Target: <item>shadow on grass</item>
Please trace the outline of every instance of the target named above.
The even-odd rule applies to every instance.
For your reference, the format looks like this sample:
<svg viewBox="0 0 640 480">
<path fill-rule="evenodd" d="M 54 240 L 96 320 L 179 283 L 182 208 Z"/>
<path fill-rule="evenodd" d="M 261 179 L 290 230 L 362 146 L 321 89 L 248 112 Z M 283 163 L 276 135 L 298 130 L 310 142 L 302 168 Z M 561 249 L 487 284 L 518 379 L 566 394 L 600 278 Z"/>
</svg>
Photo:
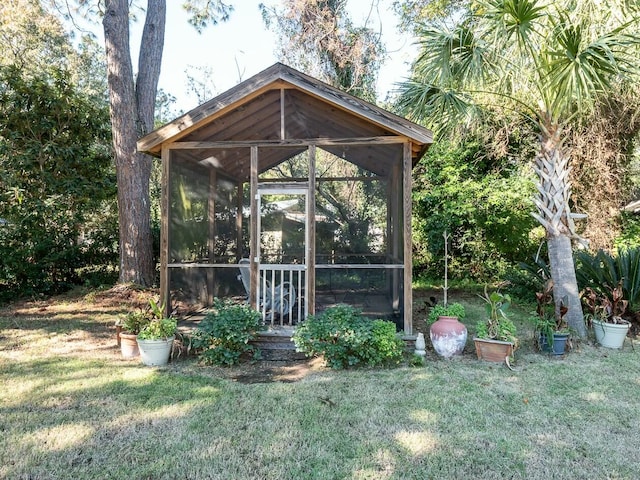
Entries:
<svg viewBox="0 0 640 480">
<path fill-rule="evenodd" d="M 382 370 L 322 371 L 295 383 L 243 384 L 222 376 L 219 369 L 198 366 L 191 357 L 158 369 L 144 367 L 137 361 L 120 361 L 115 345 L 94 344 L 95 352 L 89 356 L 57 355 L 43 349 L 33 354 L 26 345 L 7 353 L 7 340 L 0 340 L 0 478 L 65 479 L 323 479 L 526 478 L 636 478 L 640 452 L 636 413 L 640 391 L 640 363 L 634 350 L 606 352 L 586 346 L 558 361 L 525 349 L 517 352 L 516 370 L 476 361 L 471 346 L 461 358 L 448 361 L 431 356 L 425 367 Z M 70 317 L 66 319 L 68 329 L 77 321 Z M 43 329 L 42 334 L 60 333 Z M 20 330 L 27 336 L 34 331 Z"/>
<path fill-rule="evenodd" d="M 180 433 L 183 419 L 192 415 L 201 403 L 216 404 L 223 395 L 222 380 L 173 372 L 169 369 L 149 369 L 136 364 L 111 364 L 96 360 L 49 358 L 22 362 L 12 362 L 2 367 L 3 385 L 15 387 L 12 394 L 2 395 L 0 405 L 0 430 L 4 438 L 0 453 L 0 478 L 151 478 L 159 478 L 167 472 L 159 467 L 163 449 L 168 456 L 175 454 L 173 438 Z"/>
</svg>

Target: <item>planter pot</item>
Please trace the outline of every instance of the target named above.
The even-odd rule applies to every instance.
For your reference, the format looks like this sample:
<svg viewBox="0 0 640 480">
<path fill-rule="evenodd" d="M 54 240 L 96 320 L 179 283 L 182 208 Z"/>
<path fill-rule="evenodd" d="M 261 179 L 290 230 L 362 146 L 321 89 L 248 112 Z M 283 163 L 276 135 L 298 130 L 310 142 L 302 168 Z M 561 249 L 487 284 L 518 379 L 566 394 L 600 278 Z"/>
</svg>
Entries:
<svg viewBox="0 0 640 480">
<path fill-rule="evenodd" d="M 143 340 L 139 339 L 137 340 L 140 352 L 140 355 L 143 363 L 148 366 L 161 366 L 167 364 L 170 356 L 175 336 L 173 336 L 167 339 L 155 340 Z"/>
<path fill-rule="evenodd" d="M 458 320 L 458 317 L 441 316 L 430 326 L 430 337 L 433 347 L 437 354 L 446 358 L 461 354 L 465 346 L 467 338 L 467 329 L 465 325 Z"/>
<path fill-rule="evenodd" d="M 495 340 L 474 338 L 474 342 L 478 359 L 493 362 L 503 362 L 513 355 L 513 343 Z"/>
<path fill-rule="evenodd" d="M 596 340 L 602 347 L 621 349 L 631 324 L 615 324 L 604 322 L 597 320 L 593 320 L 592 322 Z"/>
<path fill-rule="evenodd" d="M 566 345 L 569 335 L 567 334 L 553 333 L 553 342 L 550 346 L 546 335 L 541 334 L 539 339 L 539 343 L 541 351 L 553 354 L 559 356 L 564 354 L 566 350 Z"/>
<path fill-rule="evenodd" d="M 122 358 L 128 359 L 138 357 L 140 353 L 138 348 L 137 337 L 135 334 L 120 332 L 119 335 L 119 342 L 121 350 Z"/>
</svg>

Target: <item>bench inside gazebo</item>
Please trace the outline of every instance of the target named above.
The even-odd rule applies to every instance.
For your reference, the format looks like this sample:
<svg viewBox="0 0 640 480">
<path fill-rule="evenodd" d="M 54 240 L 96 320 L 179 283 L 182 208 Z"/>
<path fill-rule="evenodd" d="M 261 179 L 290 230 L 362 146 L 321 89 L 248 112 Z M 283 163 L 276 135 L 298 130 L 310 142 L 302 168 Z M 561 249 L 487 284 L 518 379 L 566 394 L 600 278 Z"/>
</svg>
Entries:
<svg viewBox="0 0 640 480">
<path fill-rule="evenodd" d="M 340 303 L 356 306 L 368 317 L 392 320 L 406 335 L 412 335 L 411 169 L 432 143 L 431 131 L 284 65 L 278 63 L 138 140 L 138 149 L 162 159 L 161 249 L 160 255 L 161 293 L 169 311 L 176 300 L 200 308 L 212 305 L 214 298 L 233 298 L 251 303 L 272 330 L 292 328 L 308 316 Z"/>
</svg>

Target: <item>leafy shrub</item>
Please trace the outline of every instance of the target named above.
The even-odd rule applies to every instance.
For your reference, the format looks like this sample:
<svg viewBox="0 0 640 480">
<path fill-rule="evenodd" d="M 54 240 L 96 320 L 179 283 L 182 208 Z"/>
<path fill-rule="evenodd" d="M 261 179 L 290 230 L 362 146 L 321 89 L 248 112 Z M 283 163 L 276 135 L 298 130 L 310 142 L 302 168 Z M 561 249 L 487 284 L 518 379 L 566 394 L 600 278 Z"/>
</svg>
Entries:
<svg viewBox="0 0 640 480">
<path fill-rule="evenodd" d="M 302 352 L 309 356 L 323 355 L 327 364 L 330 368 L 339 369 L 358 366 L 376 366 L 397 363 L 403 358 L 404 344 L 396 334 L 396 328 L 393 322 L 382 320 L 371 320 L 362 316 L 360 311 L 348 305 L 339 305 L 331 308 L 316 316 L 310 316 L 296 329 L 293 339 L 298 351 Z"/>
<path fill-rule="evenodd" d="M 444 270 L 444 231 L 450 235 L 448 270 L 451 278 L 467 278 L 484 281 L 497 277 L 502 277 L 509 267 L 529 254 L 534 254 L 537 245 L 531 234 L 536 228 L 536 223 L 529 213 L 535 208 L 531 200 L 535 189 L 534 182 L 519 171 L 517 162 L 506 164 L 502 158 L 490 154 L 486 149 L 486 142 L 480 139 L 471 139 L 461 143 L 441 141 L 431 149 L 414 169 L 415 186 L 413 192 L 415 211 L 413 227 L 414 243 L 418 247 L 414 256 L 414 270 L 418 275 L 426 274 L 435 278 L 442 278 Z"/>
<path fill-rule="evenodd" d="M 177 328 L 177 320 L 174 318 L 162 318 L 160 319 L 153 319 L 143 327 L 138 335 L 139 340 L 157 340 L 170 338 L 175 335 Z"/>
<path fill-rule="evenodd" d="M 533 299 L 532 293 L 541 290 L 544 286 L 545 282 L 550 278 L 549 268 L 545 261 L 538 257 L 533 259 L 533 263 L 529 264 L 524 262 L 519 262 L 517 266 L 513 266 L 508 269 L 504 277 L 505 283 L 504 288 L 514 300 L 518 300 L 518 303 L 531 303 Z"/>
<path fill-rule="evenodd" d="M 144 310 L 140 309 L 135 311 L 129 312 L 121 322 L 120 324 L 124 332 L 137 335 L 151 320 L 147 313 Z"/>
<path fill-rule="evenodd" d="M 239 304 L 228 301 L 223 301 L 216 299 L 212 310 L 208 312 L 198 327 L 194 335 L 192 346 L 196 351 L 203 362 L 207 364 L 230 366 L 239 363 L 243 354 L 250 353 L 256 355 L 260 352 L 249 342 L 257 337 L 257 333 L 261 327 L 261 315 L 246 304 Z"/>
<path fill-rule="evenodd" d="M 629 212 L 621 212 L 620 220 L 621 222 L 621 232 L 614 242 L 617 249 L 626 248 L 640 248 L 640 220 L 635 213 Z"/>
<path fill-rule="evenodd" d="M 105 104 L 90 99 L 75 82 L 73 72 L 64 68 L 53 68 L 27 75 L 22 67 L 13 65 L 0 67 L 0 181 L 0 216 L 5 222 L 0 228 L 0 281 L 12 297 L 62 292 L 81 282 L 80 271 L 99 263 L 117 264 L 117 223 L 115 179 L 110 152 L 111 136 L 108 111 Z M 111 241 L 97 242 L 102 237 Z M 0 292 L 0 297 L 6 298 L 5 292 Z"/>
<path fill-rule="evenodd" d="M 125 318 L 123 324 L 123 328 L 134 334 L 137 329 L 138 338 L 142 340 L 157 340 L 170 338 L 176 334 L 177 328 L 177 320 L 172 317 L 165 317 L 164 313 L 165 309 L 165 303 L 160 304 L 154 298 L 150 298 L 148 307 L 144 310 L 139 310 L 134 312 L 130 312 Z"/>
<path fill-rule="evenodd" d="M 615 256 L 603 250 L 598 250 L 595 254 L 588 251 L 580 251 L 575 254 L 576 270 L 576 276 L 580 290 L 589 287 L 598 292 L 611 298 L 611 292 L 621 284 L 624 298 L 629 300 L 629 310 L 633 312 L 640 310 L 640 248 L 620 248 Z"/>
<path fill-rule="evenodd" d="M 141 308 L 127 313 L 125 317 L 116 323 L 121 326 L 124 332 L 134 334 L 138 334 L 154 320 L 160 320 L 164 319 L 164 313 L 165 305 L 164 303 L 160 305 L 158 303 L 154 298 L 150 298 L 146 309 Z M 158 325 L 151 328 L 158 329 Z M 173 335 L 172 333 L 166 337 Z"/>
<path fill-rule="evenodd" d="M 511 303 L 511 299 L 509 295 L 496 291 L 489 293 L 487 288 L 485 287 L 484 295 L 479 295 L 485 302 L 485 309 L 487 318 L 478 321 L 476 325 L 476 338 L 504 341 L 510 342 L 514 344 L 514 349 L 518 344 L 517 333 L 515 324 L 508 315 L 507 311 L 510 307 Z"/>
</svg>

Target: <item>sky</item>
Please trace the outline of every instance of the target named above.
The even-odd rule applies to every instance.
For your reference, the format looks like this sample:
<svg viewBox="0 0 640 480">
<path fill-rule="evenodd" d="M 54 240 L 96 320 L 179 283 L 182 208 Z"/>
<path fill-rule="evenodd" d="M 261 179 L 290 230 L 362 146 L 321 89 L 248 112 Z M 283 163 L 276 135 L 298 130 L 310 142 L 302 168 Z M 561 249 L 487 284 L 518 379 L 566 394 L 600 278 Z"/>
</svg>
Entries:
<svg viewBox="0 0 640 480">
<path fill-rule="evenodd" d="M 229 21 L 207 27 L 201 35 L 187 23 L 187 15 L 181 7 L 183 0 L 168 0 L 164 53 L 159 87 L 177 98 L 173 109 L 178 115 L 199 105 L 198 97 L 190 91 L 186 70 L 193 76 L 198 76 L 198 68 L 203 68 L 212 75 L 210 85 L 213 89 L 210 96 L 215 96 L 269 67 L 276 62 L 276 36 L 266 29 L 258 7 L 259 3 L 281 7 L 278 0 L 240 0 L 230 1 L 235 7 Z M 379 15 L 374 13 L 375 22 L 370 22 L 369 27 L 382 31 L 382 40 L 385 44 L 390 57 L 380 71 L 378 83 L 378 97 L 383 100 L 396 84 L 408 76 L 408 65 L 416 49 L 409 37 L 401 38 L 397 35 L 396 18 L 390 8 L 392 0 L 373 0 L 378 6 Z M 354 25 L 362 25 L 370 11 L 372 0 L 349 0 L 348 7 Z M 142 19 L 132 27 L 131 40 L 134 69 L 137 64 L 137 52 L 142 26 Z"/>
</svg>

